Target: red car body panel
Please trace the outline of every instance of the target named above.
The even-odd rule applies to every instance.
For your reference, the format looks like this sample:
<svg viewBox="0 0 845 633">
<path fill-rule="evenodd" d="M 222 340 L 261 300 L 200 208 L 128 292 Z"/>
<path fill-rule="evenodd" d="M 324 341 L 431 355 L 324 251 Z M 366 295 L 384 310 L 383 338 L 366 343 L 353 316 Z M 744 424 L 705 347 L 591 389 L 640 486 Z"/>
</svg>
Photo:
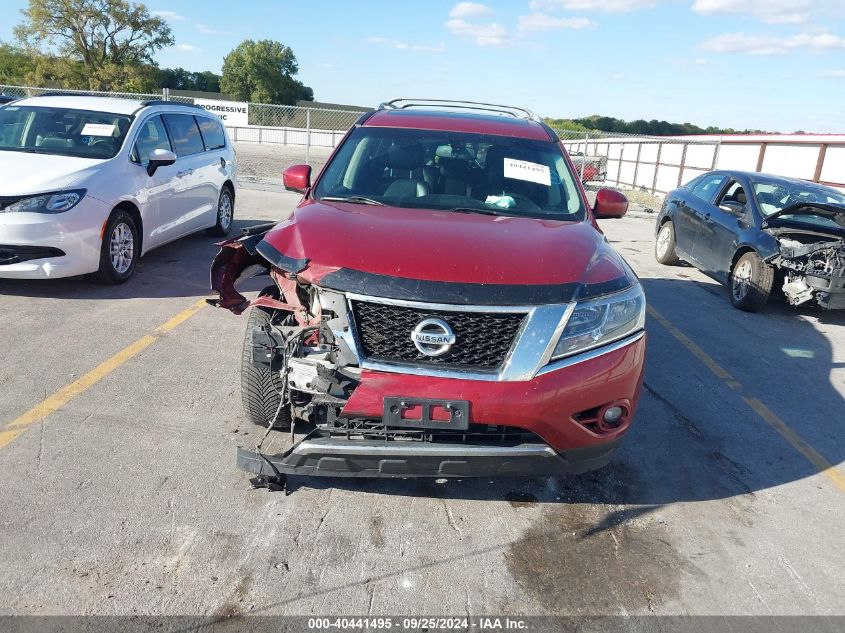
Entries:
<svg viewBox="0 0 845 633">
<path fill-rule="evenodd" d="M 397 277 L 424 280 L 492 284 L 556 284 L 574 282 L 598 284 L 626 275 L 628 269 L 623 260 L 590 224 L 500 216 L 496 217 L 431 210 L 330 203 L 308 200 L 297 209 L 291 219 L 267 233 L 264 240 L 288 257 L 309 260 L 309 264 L 330 270 L 344 268 Z M 407 235 L 411 241 L 396 238 Z"/>
<path fill-rule="evenodd" d="M 637 404 L 642 382 L 646 339 L 642 338 L 627 347 L 562 369 L 544 374 L 525 382 L 494 382 L 418 376 L 405 374 L 368 371 L 363 371 L 361 381 L 343 411 L 344 415 L 377 418 L 382 417 L 385 396 L 405 396 L 412 393 L 414 397 L 465 400 L 470 401 L 470 419 L 472 423 L 513 426 L 534 432 L 557 451 L 561 451 L 603 444 L 621 437 L 628 429 Z M 576 414 L 619 400 L 627 400 L 630 404 L 630 413 L 626 422 L 613 432 L 596 435 L 573 419 Z"/>
</svg>

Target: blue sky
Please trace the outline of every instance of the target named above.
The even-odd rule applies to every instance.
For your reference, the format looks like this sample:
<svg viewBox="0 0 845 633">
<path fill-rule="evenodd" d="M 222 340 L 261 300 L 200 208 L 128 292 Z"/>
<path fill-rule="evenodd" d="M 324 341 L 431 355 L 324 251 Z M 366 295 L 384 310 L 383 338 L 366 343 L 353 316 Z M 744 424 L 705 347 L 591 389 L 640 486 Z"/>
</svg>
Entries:
<svg viewBox="0 0 845 633">
<path fill-rule="evenodd" d="M 509 103 L 528 107 L 545 116 L 570 117 L 600 114 L 627 119 L 640 118 L 778 131 L 845 132 L 845 0 L 523 0 L 476 2 L 436 1 L 302 2 L 259 0 L 226 3 L 194 0 L 148 0 L 148 8 L 169 20 L 178 44 L 158 54 L 159 65 L 220 72 L 224 55 L 245 38 L 279 40 L 293 49 L 300 63 L 299 79 L 313 88 L 317 100 L 370 106 L 391 97 L 406 96 L 451 98 Z M 0 40 L 10 41 L 17 10 L 27 5 L 23 0 L 6 0 Z"/>
</svg>

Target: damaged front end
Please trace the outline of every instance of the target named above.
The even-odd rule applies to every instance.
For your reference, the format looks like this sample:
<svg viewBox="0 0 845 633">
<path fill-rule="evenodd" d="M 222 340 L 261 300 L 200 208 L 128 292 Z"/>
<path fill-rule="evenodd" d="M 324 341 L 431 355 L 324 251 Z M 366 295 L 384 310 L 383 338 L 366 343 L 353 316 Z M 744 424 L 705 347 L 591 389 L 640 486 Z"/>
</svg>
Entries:
<svg viewBox="0 0 845 633">
<path fill-rule="evenodd" d="M 363 376 L 350 322 L 352 311 L 344 293 L 317 284 L 322 275 L 333 271 L 282 255 L 263 237 L 270 227 L 262 225 L 239 238 L 223 242 L 211 268 L 211 286 L 220 295 L 208 303 L 238 314 L 257 306 L 269 316 L 259 329 L 249 332 L 243 360 L 278 377 L 273 388 L 279 391 L 279 405 L 266 420 L 251 420 L 268 428 L 257 448 L 238 448 L 237 467 L 257 475 L 255 485 L 273 485 L 291 474 L 354 477 L 415 477 L 529 475 L 578 472 L 600 466 L 609 459 L 615 444 L 579 454 L 579 465 L 567 468 L 567 460 L 532 433 L 515 427 L 469 424 L 469 402 L 455 399 L 409 398 L 385 393 L 383 418 L 363 418 L 343 412 Z M 289 426 L 294 439 L 298 424 L 305 434 L 282 454 L 267 454 L 261 448 L 272 429 Z M 275 284 L 250 301 L 235 288 L 238 281 L 263 274 L 268 274 Z M 412 412 L 410 424 L 405 415 Z"/>
<path fill-rule="evenodd" d="M 799 305 L 814 302 L 823 309 L 845 309 L 845 237 L 845 226 L 840 230 L 827 231 L 808 228 L 798 228 L 793 224 L 777 220 L 802 216 L 815 216 L 839 225 L 845 224 L 845 209 L 839 206 L 818 204 L 814 205 L 796 205 L 772 216 L 764 223 L 764 229 L 777 240 L 779 251 L 766 261 L 783 272 L 784 283 L 782 289 L 790 305 Z"/>
</svg>

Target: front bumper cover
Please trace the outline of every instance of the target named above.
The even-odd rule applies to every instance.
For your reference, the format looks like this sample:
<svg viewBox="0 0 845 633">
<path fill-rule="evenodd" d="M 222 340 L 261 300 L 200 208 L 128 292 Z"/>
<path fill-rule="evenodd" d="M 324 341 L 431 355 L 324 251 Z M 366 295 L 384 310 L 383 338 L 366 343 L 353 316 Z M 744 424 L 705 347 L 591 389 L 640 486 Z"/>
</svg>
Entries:
<svg viewBox="0 0 845 633">
<path fill-rule="evenodd" d="M 237 452 L 237 468 L 267 478 L 278 478 L 289 475 L 344 477 L 371 477 L 382 478 L 541 476 L 585 473 L 607 465 L 620 442 L 619 438 L 600 444 L 559 453 L 543 443 L 528 443 L 511 446 L 487 446 L 414 441 L 350 440 L 340 437 L 330 437 L 316 431 L 284 453 L 269 455 L 253 449 L 239 448 Z"/>
</svg>

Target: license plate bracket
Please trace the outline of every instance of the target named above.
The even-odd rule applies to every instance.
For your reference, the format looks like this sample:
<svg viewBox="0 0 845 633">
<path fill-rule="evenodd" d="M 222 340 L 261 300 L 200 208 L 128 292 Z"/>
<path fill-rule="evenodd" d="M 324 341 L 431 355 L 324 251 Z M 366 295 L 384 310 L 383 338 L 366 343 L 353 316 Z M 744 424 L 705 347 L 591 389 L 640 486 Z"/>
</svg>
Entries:
<svg viewBox="0 0 845 633">
<path fill-rule="evenodd" d="M 383 421 L 388 428 L 438 429 L 453 430 L 467 430 L 469 426 L 469 402 L 462 400 L 452 400 L 399 397 L 384 397 Z M 449 420 L 436 419 L 432 416 L 433 412 L 440 410 L 446 411 L 449 415 Z M 419 418 L 415 414 L 412 419 L 404 417 L 405 412 L 419 408 Z"/>
</svg>

